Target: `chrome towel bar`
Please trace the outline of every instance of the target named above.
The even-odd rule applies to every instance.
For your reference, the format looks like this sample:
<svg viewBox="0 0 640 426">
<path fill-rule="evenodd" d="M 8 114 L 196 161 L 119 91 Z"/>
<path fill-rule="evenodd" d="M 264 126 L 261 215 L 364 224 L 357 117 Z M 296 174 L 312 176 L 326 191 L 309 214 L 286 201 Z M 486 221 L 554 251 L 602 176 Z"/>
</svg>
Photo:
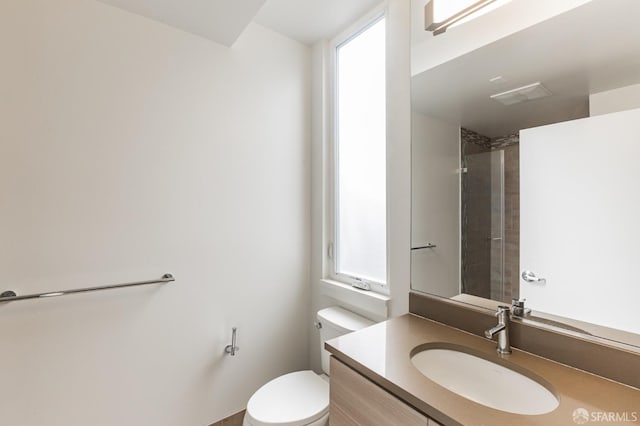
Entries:
<svg viewBox="0 0 640 426">
<path fill-rule="evenodd" d="M 25 295 L 18 296 L 14 291 L 6 291 L 0 294 L 0 302 L 11 302 L 23 300 L 52 297 L 68 295 L 71 294 L 113 289 L 120 288 L 129 287 L 152 284 L 161 284 L 176 281 L 172 274 L 166 273 L 159 279 L 111 285 L 83 288 L 51 292 Z"/>
</svg>

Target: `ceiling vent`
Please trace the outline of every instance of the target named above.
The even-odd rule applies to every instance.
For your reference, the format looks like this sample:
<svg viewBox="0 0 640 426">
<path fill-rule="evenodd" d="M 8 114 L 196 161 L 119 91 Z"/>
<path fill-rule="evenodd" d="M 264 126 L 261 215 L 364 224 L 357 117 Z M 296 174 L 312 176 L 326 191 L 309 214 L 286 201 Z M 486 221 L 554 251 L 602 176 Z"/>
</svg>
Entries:
<svg viewBox="0 0 640 426">
<path fill-rule="evenodd" d="M 499 102 L 505 105 L 511 105 L 523 102 L 548 96 L 552 94 L 550 91 L 539 82 L 534 83 L 514 89 L 490 96 L 490 98 Z"/>
</svg>

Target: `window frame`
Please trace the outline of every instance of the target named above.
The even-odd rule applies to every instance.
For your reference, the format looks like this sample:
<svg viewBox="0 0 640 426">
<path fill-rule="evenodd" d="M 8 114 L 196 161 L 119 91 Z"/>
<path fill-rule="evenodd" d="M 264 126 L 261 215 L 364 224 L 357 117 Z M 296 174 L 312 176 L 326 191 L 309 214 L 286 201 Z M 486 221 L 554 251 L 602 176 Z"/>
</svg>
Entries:
<svg viewBox="0 0 640 426">
<path fill-rule="evenodd" d="M 338 169 L 338 63 L 338 48 L 352 40 L 384 18 L 385 36 L 387 40 L 389 31 L 388 8 L 386 2 L 370 11 L 328 42 L 326 58 L 327 100 L 325 112 L 327 132 L 324 169 L 326 187 L 324 204 L 325 220 L 325 226 L 323 250 L 323 275 L 326 279 L 369 290 L 386 295 L 390 294 L 389 279 L 389 232 L 388 137 L 388 125 L 385 136 L 386 156 L 386 181 L 385 190 L 386 222 L 385 226 L 386 240 L 385 256 L 386 268 L 386 282 L 382 283 L 367 279 L 337 272 L 337 250 L 336 243 L 338 239 Z M 386 72 L 389 67 L 388 60 L 385 60 Z M 388 124 L 388 109 L 385 117 Z"/>
</svg>

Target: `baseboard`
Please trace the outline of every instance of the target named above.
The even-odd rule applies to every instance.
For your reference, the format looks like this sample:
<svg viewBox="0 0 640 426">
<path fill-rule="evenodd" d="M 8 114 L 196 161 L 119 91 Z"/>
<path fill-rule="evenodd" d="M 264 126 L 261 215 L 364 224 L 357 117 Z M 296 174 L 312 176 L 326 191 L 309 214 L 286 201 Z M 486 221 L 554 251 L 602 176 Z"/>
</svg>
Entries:
<svg viewBox="0 0 640 426">
<path fill-rule="evenodd" d="M 242 411 L 232 415 L 219 421 L 213 423 L 209 426 L 242 426 L 245 412 L 247 410 L 242 410 Z"/>
</svg>

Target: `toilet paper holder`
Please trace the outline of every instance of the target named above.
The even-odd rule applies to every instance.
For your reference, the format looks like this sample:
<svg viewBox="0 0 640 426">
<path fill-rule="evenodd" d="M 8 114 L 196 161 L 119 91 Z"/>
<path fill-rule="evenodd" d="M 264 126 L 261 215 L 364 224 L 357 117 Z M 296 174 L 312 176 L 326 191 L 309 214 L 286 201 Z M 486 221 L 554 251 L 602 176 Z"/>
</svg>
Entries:
<svg viewBox="0 0 640 426">
<path fill-rule="evenodd" d="M 226 346 L 225 349 L 225 353 L 230 355 L 234 357 L 239 350 L 239 348 L 240 347 L 236 346 L 237 334 L 237 327 L 232 327 L 232 340 L 231 344 Z"/>
</svg>

